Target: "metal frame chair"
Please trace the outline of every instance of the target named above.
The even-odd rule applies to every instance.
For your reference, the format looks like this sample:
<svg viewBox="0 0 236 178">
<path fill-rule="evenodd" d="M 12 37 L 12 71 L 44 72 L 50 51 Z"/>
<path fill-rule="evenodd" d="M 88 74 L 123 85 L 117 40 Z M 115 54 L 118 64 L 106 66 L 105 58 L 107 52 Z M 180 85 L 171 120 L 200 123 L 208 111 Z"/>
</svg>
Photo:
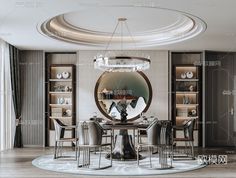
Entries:
<svg viewBox="0 0 236 178">
<path fill-rule="evenodd" d="M 147 136 L 146 127 L 145 129 L 139 128 L 141 129 L 138 129 L 137 135 L 134 135 L 137 137 L 138 141 L 137 142 L 141 144 L 143 143 L 142 137 L 143 138 L 145 138 L 146 140 Z M 150 117 L 145 117 L 145 118 L 147 121 L 147 123 L 143 123 L 143 125 L 148 125 L 148 122 L 149 119 L 152 119 L 152 122 L 149 122 L 151 124 L 159 119 L 153 116 Z M 154 152 L 153 150 L 152 152 Z M 156 154 L 156 151 L 155 152 Z"/>
<path fill-rule="evenodd" d="M 100 126 L 98 122 L 94 121 L 85 121 L 83 122 L 79 122 L 78 129 L 79 142 L 78 145 L 78 162 L 77 166 L 80 168 L 90 168 L 90 160 L 91 148 L 95 148 L 94 149 L 98 148 L 99 150 L 99 158 L 98 167 L 96 168 L 91 168 L 94 169 L 103 169 L 108 168 L 112 166 L 112 157 L 111 155 L 110 157 L 110 165 L 102 167 L 101 166 L 101 159 L 102 147 L 110 146 L 110 156 L 111 154 L 112 152 L 112 143 L 102 143 L 103 128 Z M 80 164 L 81 150 L 82 152 L 82 164 Z M 112 134 L 111 136 L 110 135 L 112 141 Z"/>
<path fill-rule="evenodd" d="M 65 125 L 58 119 L 53 119 L 54 126 L 55 130 L 55 138 L 54 155 L 54 159 L 60 158 L 66 156 L 62 156 L 62 150 L 64 141 L 65 142 L 70 142 L 75 144 L 75 158 L 77 161 L 77 142 L 79 140 L 75 137 L 76 138 L 64 138 L 64 134 L 65 130 L 70 130 L 75 129 L 75 133 L 76 131 L 76 125 Z"/>
<path fill-rule="evenodd" d="M 103 127 L 103 132 L 102 136 L 103 140 L 105 137 L 105 143 L 109 142 L 108 141 L 108 138 L 110 138 L 112 133 L 111 134 L 112 130 L 110 128 L 108 129 L 104 129 Z M 103 118 L 99 117 L 92 117 L 88 120 L 92 121 L 96 121 L 95 122 L 99 123 L 99 126 L 102 122 L 102 120 L 105 120 Z M 95 148 L 95 154 L 97 150 Z"/>
<path fill-rule="evenodd" d="M 184 137 L 178 138 L 175 137 L 174 139 L 174 143 L 179 142 L 185 142 L 185 152 L 186 156 L 180 156 L 174 155 L 174 157 L 185 158 L 187 156 L 188 159 L 189 155 L 189 151 L 190 153 L 190 158 L 195 159 L 194 154 L 194 131 L 195 119 L 190 119 L 182 126 L 174 126 L 174 129 L 181 129 L 183 131 L 184 135 Z M 176 147 L 177 149 L 177 146 Z"/>
<path fill-rule="evenodd" d="M 159 157 L 159 164 L 162 166 L 159 168 L 154 168 L 155 169 L 167 169 L 172 168 L 173 152 L 173 130 L 171 122 L 166 120 L 167 121 L 161 120 L 163 121 L 158 120 L 154 120 L 149 126 L 146 130 L 147 134 L 147 143 L 143 144 L 138 143 L 137 151 L 137 155 L 139 155 L 139 149 L 143 147 L 148 147 L 150 168 L 153 168 L 152 166 L 152 151 L 153 147 L 158 149 Z M 137 156 L 137 165 L 140 166 L 139 156 L 138 158 Z M 168 164 L 168 157 L 170 160 L 170 164 Z M 143 129 L 139 129 L 138 132 L 141 130 L 145 130 Z"/>
</svg>

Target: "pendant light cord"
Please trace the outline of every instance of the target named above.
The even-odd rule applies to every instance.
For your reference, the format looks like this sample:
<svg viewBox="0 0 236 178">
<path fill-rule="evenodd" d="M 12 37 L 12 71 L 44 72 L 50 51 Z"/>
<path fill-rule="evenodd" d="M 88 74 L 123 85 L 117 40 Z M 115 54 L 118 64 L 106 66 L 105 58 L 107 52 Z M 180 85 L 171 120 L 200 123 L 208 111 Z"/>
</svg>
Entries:
<svg viewBox="0 0 236 178">
<path fill-rule="evenodd" d="M 136 51 L 137 49 L 137 45 L 130 30 L 126 21 L 125 20 L 125 25 L 130 36 L 133 43 L 134 43 L 135 49 Z"/>
<path fill-rule="evenodd" d="M 107 52 L 113 37 L 114 37 L 115 31 L 116 33 L 117 28 L 119 25 L 120 21 L 118 21 L 114 30 L 110 38 L 106 47 L 105 52 Z"/>
<path fill-rule="evenodd" d="M 125 24 L 125 28 L 126 27 L 130 37 L 135 47 L 135 50 L 137 50 L 137 45 L 131 32 L 126 21 L 128 19 L 123 18 L 119 18 L 118 21 L 110 38 L 104 52 L 105 53 L 107 52 L 110 46 L 112 40 L 119 25 L 121 25 L 121 51 L 123 51 L 123 27 Z"/>
<path fill-rule="evenodd" d="M 124 21 L 122 21 L 121 24 L 121 51 L 123 51 L 123 25 Z"/>
</svg>

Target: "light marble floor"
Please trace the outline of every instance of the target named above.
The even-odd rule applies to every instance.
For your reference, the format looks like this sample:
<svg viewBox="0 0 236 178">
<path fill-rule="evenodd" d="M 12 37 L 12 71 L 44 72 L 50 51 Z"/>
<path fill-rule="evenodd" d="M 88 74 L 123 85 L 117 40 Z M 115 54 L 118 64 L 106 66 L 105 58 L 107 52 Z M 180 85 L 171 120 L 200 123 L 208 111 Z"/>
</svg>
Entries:
<svg viewBox="0 0 236 178">
<path fill-rule="evenodd" d="M 42 170 L 33 166 L 32 164 L 32 160 L 41 155 L 50 154 L 54 153 L 52 148 L 25 148 L 21 149 L 17 149 L 0 152 L 0 178 L 7 177 L 15 178 L 26 177 L 42 178 L 57 177 L 87 177 L 100 178 L 105 176 L 80 176 L 72 174 L 66 174 L 48 171 Z M 148 176 L 149 178 L 160 177 L 189 177 L 193 178 L 202 177 L 209 177 L 213 178 L 217 177 L 224 178 L 222 177 L 232 178 L 236 177 L 236 148 L 212 148 L 210 149 L 195 149 L 196 155 L 201 154 L 210 155 L 214 154 L 215 155 L 228 155 L 228 163 L 225 165 L 210 165 L 205 168 L 200 169 L 192 171 L 174 174 Z M 119 177 L 123 177 L 132 178 L 132 176 L 116 176 Z"/>
</svg>

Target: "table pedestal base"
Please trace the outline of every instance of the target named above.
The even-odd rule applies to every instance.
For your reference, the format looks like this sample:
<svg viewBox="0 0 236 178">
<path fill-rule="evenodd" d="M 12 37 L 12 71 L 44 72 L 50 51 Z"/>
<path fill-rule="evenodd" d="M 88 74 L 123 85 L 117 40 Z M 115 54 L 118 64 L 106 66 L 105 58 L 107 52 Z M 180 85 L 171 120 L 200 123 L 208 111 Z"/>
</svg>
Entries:
<svg viewBox="0 0 236 178">
<path fill-rule="evenodd" d="M 124 131 L 120 133 L 121 134 L 115 136 L 115 144 L 114 148 L 112 152 L 112 159 L 117 160 L 125 161 L 132 160 L 137 160 L 137 155 L 134 146 L 132 142 L 132 136 L 130 135 L 128 135 L 127 131 Z M 107 158 L 110 158 L 110 155 L 107 155 Z M 141 157 L 139 154 L 139 158 L 141 159 Z"/>
</svg>

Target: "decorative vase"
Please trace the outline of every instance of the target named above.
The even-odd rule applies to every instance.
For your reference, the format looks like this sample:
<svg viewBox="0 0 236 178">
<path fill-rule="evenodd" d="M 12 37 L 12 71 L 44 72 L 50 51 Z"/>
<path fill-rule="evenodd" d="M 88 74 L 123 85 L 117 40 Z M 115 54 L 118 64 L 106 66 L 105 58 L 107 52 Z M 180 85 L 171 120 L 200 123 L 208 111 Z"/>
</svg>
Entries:
<svg viewBox="0 0 236 178">
<path fill-rule="evenodd" d="M 189 88 L 190 91 L 193 91 L 194 89 L 193 85 L 190 85 Z"/>
<path fill-rule="evenodd" d="M 65 86 L 65 92 L 69 92 L 69 86 Z"/>
</svg>

